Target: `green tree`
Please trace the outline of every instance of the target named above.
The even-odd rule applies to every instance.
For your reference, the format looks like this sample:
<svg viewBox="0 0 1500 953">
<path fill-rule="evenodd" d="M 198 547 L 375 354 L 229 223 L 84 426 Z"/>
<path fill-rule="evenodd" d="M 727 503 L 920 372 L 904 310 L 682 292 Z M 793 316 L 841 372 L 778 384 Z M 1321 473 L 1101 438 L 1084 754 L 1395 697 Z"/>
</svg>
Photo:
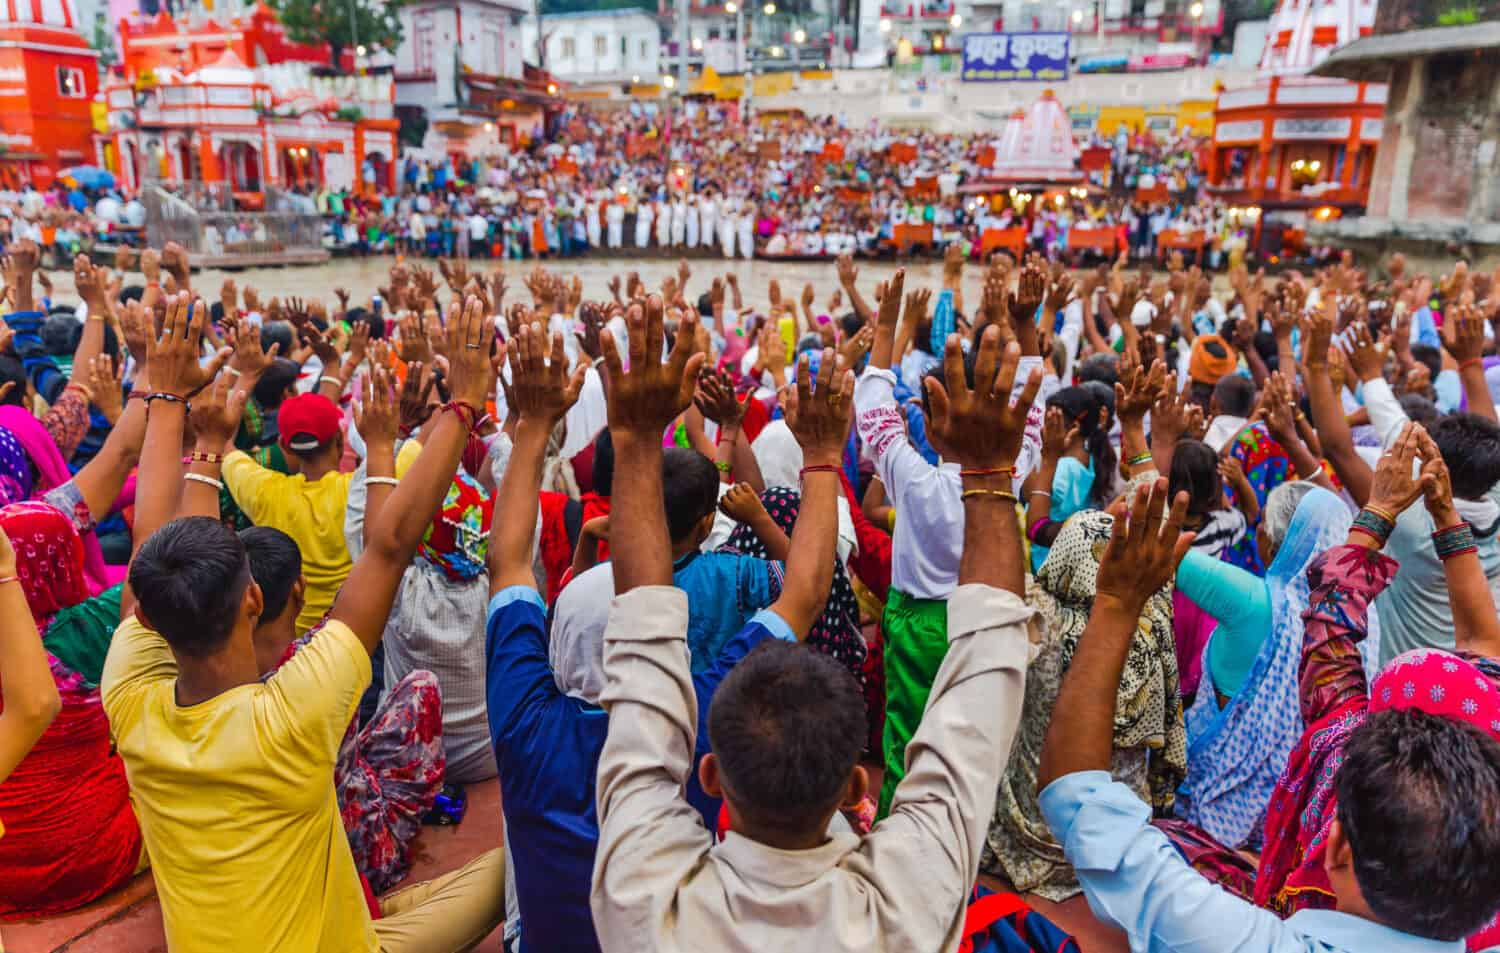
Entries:
<svg viewBox="0 0 1500 953">
<path fill-rule="evenodd" d="M 402 31 L 398 11 L 404 0 L 270 0 L 289 36 L 294 42 L 312 44 L 328 42 L 332 48 L 334 65 L 338 65 L 343 50 L 348 47 L 362 45 L 369 47 L 378 45 L 392 51 L 401 43 Z"/>
</svg>

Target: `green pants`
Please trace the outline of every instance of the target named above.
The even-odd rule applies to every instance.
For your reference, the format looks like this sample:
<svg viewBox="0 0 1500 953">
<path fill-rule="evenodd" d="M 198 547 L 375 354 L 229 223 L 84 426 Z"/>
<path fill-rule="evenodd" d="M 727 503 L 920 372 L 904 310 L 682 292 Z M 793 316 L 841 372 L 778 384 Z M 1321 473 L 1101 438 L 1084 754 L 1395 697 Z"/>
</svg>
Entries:
<svg viewBox="0 0 1500 953">
<path fill-rule="evenodd" d="M 882 744 L 884 764 L 884 777 L 880 795 L 878 818 L 884 818 L 889 812 L 894 792 L 905 773 L 906 748 L 922 718 L 933 683 L 948 649 L 946 601 L 913 598 L 891 588 L 882 621 L 886 694 L 886 708 Z"/>
</svg>

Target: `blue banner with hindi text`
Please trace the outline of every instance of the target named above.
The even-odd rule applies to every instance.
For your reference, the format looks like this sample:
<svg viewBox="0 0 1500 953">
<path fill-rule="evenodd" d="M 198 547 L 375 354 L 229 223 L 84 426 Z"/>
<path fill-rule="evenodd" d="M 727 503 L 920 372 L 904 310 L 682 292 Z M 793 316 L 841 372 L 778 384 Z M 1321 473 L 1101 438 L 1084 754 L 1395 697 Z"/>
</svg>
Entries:
<svg viewBox="0 0 1500 953">
<path fill-rule="evenodd" d="M 965 81 L 988 82 L 1017 81 L 1063 81 L 1069 77 L 1069 34 L 1062 32 L 1038 32 L 1034 33 L 1003 33 L 967 34 L 964 38 L 961 78 Z"/>
</svg>

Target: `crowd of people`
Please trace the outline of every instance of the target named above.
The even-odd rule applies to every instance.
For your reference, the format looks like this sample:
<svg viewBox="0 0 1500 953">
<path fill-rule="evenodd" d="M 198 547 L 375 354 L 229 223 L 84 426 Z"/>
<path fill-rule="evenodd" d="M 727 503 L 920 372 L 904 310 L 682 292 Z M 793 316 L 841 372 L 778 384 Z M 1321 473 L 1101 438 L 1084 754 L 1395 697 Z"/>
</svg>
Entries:
<svg viewBox="0 0 1500 953">
<path fill-rule="evenodd" d="M 959 187 L 989 180 L 997 142 L 994 133 L 946 134 L 847 127 L 834 118 L 776 117 L 744 122 L 734 106 L 690 104 L 670 115 L 638 110 L 608 112 L 576 107 L 555 118 L 549 137 L 465 162 L 413 153 L 396 165 L 397 189 L 382 192 L 378 170 L 367 161 L 357 188 L 302 186 L 277 194 L 275 208 L 323 216 L 328 246 L 341 254 L 400 253 L 425 257 L 520 259 L 562 258 L 604 250 L 811 259 L 890 254 L 899 249 L 902 225 L 932 225 L 930 246 L 940 250 L 955 244 L 977 259 L 986 230 L 1023 228 L 1028 248 L 1056 257 L 1066 252 L 1072 227 L 1115 229 L 1120 247 L 1149 258 L 1168 227 L 1204 233 L 1216 263 L 1227 245 L 1245 244 L 1241 223 L 1230 221 L 1226 206 L 1200 193 L 1199 140 L 1190 135 L 1118 134 L 1089 143 L 1110 151 L 1111 163 L 1088 172 L 1089 189 L 1064 186 L 1019 200 L 1002 186 L 984 197 L 961 193 Z M 59 184 L 54 191 L 0 195 L 0 218 L 13 218 L 12 234 L 51 244 L 71 256 L 81 236 L 145 219 L 141 205 L 104 192 L 92 203 L 94 228 L 48 224 L 60 210 L 89 213 L 89 191 Z"/>
<path fill-rule="evenodd" d="M 1344 260 L 1313 275 L 1233 273 L 1229 297 L 1175 258 L 1164 276 L 1124 261 L 1075 275 L 1036 256 L 946 261 L 940 288 L 907 287 L 904 271 L 872 288 L 845 254 L 836 301 L 743 290 L 733 277 L 695 283 L 687 262 L 657 290 L 628 275 L 601 301 L 541 267 L 512 282 L 458 260 L 392 266 L 381 311 L 350 297 L 264 300 L 251 288 L 196 289 L 188 253 L 173 244 L 106 267 L 74 259 L 79 305 L 38 308 L 39 248 L 24 238 L 5 247 L 0 390 L 0 921 L 64 914 L 153 871 L 169 950 L 465 950 L 500 928 L 510 950 L 952 950 L 999 929 L 990 888 L 1056 901 L 1079 895 L 1137 951 L 1461 951 L 1500 944 L 1500 422 L 1500 274 L 1415 275 L 1398 256 L 1376 274 Z M 499 777 L 505 838 L 437 880 L 405 884 L 423 824 L 463 822 L 464 786 Z"/>
</svg>

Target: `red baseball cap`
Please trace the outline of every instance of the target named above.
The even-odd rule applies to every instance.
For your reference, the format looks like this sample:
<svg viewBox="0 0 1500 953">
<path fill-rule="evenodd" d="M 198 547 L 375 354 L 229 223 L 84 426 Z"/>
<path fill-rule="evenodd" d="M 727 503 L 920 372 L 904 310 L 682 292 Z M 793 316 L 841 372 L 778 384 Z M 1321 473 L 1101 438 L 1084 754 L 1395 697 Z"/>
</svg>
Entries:
<svg viewBox="0 0 1500 953">
<path fill-rule="evenodd" d="M 301 394 L 284 401 L 280 406 L 277 418 L 280 444 L 284 450 L 303 452 L 315 451 L 329 442 L 340 432 L 342 416 L 338 407 L 326 397 L 316 393 Z"/>
</svg>

